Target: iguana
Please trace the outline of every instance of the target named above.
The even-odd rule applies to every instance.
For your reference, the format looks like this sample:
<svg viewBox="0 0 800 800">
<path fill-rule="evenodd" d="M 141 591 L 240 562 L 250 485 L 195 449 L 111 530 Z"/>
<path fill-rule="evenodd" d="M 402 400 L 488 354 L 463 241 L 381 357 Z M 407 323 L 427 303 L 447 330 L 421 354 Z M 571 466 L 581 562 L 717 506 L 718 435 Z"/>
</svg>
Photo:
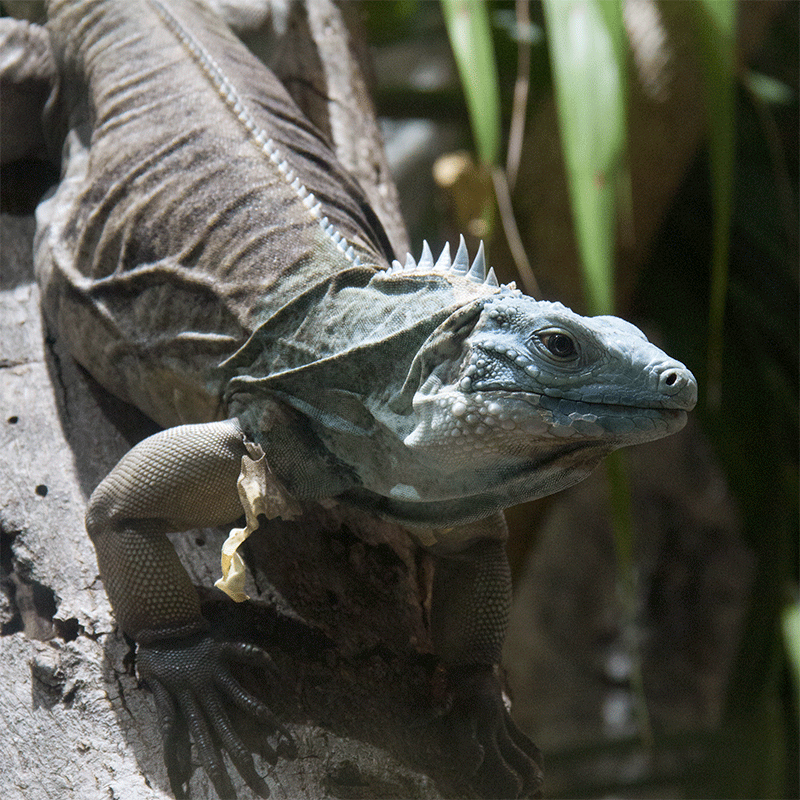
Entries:
<svg viewBox="0 0 800 800">
<path fill-rule="evenodd" d="M 431 619 L 436 652 L 448 669 L 451 693 L 469 721 L 480 758 L 474 783 L 502 795 L 533 795 L 541 780 L 537 751 L 507 716 L 496 674 L 511 599 L 502 509 L 568 487 L 586 476 L 610 450 L 677 432 L 697 399 L 693 374 L 650 343 L 636 327 L 614 317 L 581 317 L 558 303 L 534 301 L 487 271 L 482 247 L 471 262 L 462 241 L 453 258 L 447 245 L 436 260 L 428 246 L 401 264 L 359 184 L 336 160 L 325 137 L 303 116 L 275 75 L 247 50 L 210 7 L 188 0 L 52 1 L 47 22 L 61 80 L 51 101 L 51 129 L 66 128 L 61 183 L 37 209 L 36 266 L 46 315 L 81 364 L 106 388 L 144 411 L 165 429 L 136 445 L 92 493 L 85 521 L 119 626 L 138 644 L 137 666 L 156 698 L 172 790 L 180 796 L 191 772 L 186 728 L 219 795 L 231 794 L 231 784 L 215 740 L 256 792 L 269 792 L 230 722 L 226 705 L 232 702 L 277 732 L 279 753 L 292 755 L 291 739 L 266 705 L 243 689 L 230 673 L 230 660 L 266 667 L 268 655 L 256 646 L 211 638 L 196 593 L 165 533 L 234 523 L 245 512 L 250 532 L 257 514 L 292 516 L 298 501 L 334 499 L 403 524 L 437 559 Z"/>
</svg>

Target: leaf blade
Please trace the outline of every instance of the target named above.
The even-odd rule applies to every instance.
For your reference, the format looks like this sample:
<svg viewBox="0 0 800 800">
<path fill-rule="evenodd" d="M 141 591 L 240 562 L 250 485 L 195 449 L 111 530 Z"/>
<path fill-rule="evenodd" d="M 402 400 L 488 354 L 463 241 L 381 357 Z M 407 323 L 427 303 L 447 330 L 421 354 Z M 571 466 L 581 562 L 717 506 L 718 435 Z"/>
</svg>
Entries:
<svg viewBox="0 0 800 800">
<path fill-rule="evenodd" d="M 487 166 L 496 165 L 499 156 L 501 124 L 499 86 L 488 12 L 485 0 L 440 0 L 447 30 L 464 91 L 477 152 L 482 163 Z"/>
<path fill-rule="evenodd" d="M 625 85 L 622 17 L 620 10 L 604 9 L 601 0 L 544 0 L 543 6 L 546 20 L 559 122 L 577 239 L 582 265 L 587 305 L 592 314 L 613 312 L 613 260 L 616 224 L 616 197 L 627 149 Z"/>
</svg>

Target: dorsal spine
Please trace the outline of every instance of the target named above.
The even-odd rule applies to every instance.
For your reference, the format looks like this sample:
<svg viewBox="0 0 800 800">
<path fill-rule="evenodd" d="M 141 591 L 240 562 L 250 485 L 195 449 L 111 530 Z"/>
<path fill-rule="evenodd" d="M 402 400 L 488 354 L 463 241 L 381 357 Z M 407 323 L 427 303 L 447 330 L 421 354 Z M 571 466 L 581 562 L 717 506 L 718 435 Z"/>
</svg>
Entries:
<svg viewBox="0 0 800 800">
<path fill-rule="evenodd" d="M 151 5 L 167 27 L 177 38 L 197 62 L 223 101 L 239 121 L 244 126 L 265 155 L 274 163 L 286 182 L 294 191 L 335 247 L 355 266 L 360 266 L 360 261 L 353 246 L 323 214 L 321 204 L 303 184 L 273 141 L 264 130 L 260 128 L 246 107 L 240 95 L 207 49 L 192 35 L 160 0 L 149 0 Z"/>
<path fill-rule="evenodd" d="M 500 287 L 493 269 L 486 270 L 486 262 L 483 242 L 480 243 L 478 251 L 470 266 L 465 240 L 462 234 L 455 258 L 451 259 L 449 242 L 445 244 L 439 257 L 434 264 L 432 252 L 428 243 L 424 241 L 420 258 L 418 262 L 408 253 L 405 264 L 395 260 L 388 271 L 393 274 L 402 272 L 419 274 L 428 273 L 451 274 L 465 277 L 472 282 L 498 288 L 512 290 L 516 288 L 513 284 Z"/>
</svg>

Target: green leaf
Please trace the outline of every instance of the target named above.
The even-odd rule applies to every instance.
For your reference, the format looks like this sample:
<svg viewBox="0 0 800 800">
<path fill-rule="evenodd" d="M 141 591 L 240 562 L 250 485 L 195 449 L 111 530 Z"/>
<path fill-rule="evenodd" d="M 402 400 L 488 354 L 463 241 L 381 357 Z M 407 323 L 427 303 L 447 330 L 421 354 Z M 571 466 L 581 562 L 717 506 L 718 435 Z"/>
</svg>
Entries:
<svg viewBox="0 0 800 800">
<path fill-rule="evenodd" d="M 613 312 L 613 261 L 616 227 L 617 189 L 624 170 L 627 145 L 626 128 L 625 65 L 625 35 L 619 1 L 612 0 L 543 0 L 562 141 L 578 245 L 583 267 L 587 305 L 592 314 Z"/>
<path fill-rule="evenodd" d="M 736 0 L 701 0 L 689 5 L 704 78 L 705 97 L 709 128 L 709 147 L 714 215 L 712 235 L 713 241 L 711 295 L 709 314 L 708 362 L 706 386 L 708 402 L 711 408 L 718 407 L 720 399 L 723 350 L 723 329 L 728 281 L 728 260 L 732 214 L 733 170 L 735 151 L 735 85 L 734 81 Z"/>
<path fill-rule="evenodd" d="M 484 0 L 440 0 L 449 38 L 459 72 L 469 112 L 470 120 L 476 147 L 481 162 L 488 166 L 496 164 L 499 156 L 501 123 L 498 79 L 487 7 Z"/>
</svg>

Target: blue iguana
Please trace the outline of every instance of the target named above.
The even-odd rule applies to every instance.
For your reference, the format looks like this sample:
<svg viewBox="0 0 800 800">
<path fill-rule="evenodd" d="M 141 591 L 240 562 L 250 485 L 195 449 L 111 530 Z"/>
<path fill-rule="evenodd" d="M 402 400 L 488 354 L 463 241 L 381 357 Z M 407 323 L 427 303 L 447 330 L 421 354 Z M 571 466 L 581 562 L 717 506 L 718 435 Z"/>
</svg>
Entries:
<svg viewBox="0 0 800 800">
<path fill-rule="evenodd" d="M 534 301 L 487 271 L 483 249 L 470 261 L 463 240 L 453 257 L 447 245 L 436 259 L 426 244 L 420 257 L 396 261 L 389 239 L 358 182 L 338 163 L 326 138 L 304 117 L 276 76 L 248 51 L 209 6 L 187 0 L 55 0 L 49 5 L 49 28 L 60 81 L 50 105 L 51 130 L 65 129 L 62 179 L 37 211 L 36 266 L 46 315 L 77 359 L 104 387 L 144 411 L 165 429 L 136 445 L 92 493 L 85 521 L 119 626 L 138 643 L 137 668 L 154 693 L 165 741 L 165 756 L 173 789 L 180 796 L 191 771 L 180 734 L 188 727 L 205 769 L 221 796 L 232 791 L 217 741 L 256 792 L 269 791 L 229 720 L 226 702 L 240 707 L 277 732 L 279 752 L 291 756 L 292 740 L 265 704 L 245 691 L 230 673 L 230 660 L 266 667 L 269 658 L 261 648 L 211 638 L 194 589 L 165 533 L 231 524 L 245 513 L 248 535 L 260 514 L 291 517 L 298 502 L 333 499 L 401 523 L 437 560 L 431 616 L 433 642 L 480 754 L 475 785 L 490 793 L 533 795 L 541 780 L 536 748 L 510 722 L 496 675 L 511 600 L 502 509 L 565 488 L 582 479 L 612 450 L 679 431 L 696 400 L 696 383 L 688 369 L 651 344 L 637 328 L 615 317 L 581 317 L 558 303 Z"/>
</svg>

